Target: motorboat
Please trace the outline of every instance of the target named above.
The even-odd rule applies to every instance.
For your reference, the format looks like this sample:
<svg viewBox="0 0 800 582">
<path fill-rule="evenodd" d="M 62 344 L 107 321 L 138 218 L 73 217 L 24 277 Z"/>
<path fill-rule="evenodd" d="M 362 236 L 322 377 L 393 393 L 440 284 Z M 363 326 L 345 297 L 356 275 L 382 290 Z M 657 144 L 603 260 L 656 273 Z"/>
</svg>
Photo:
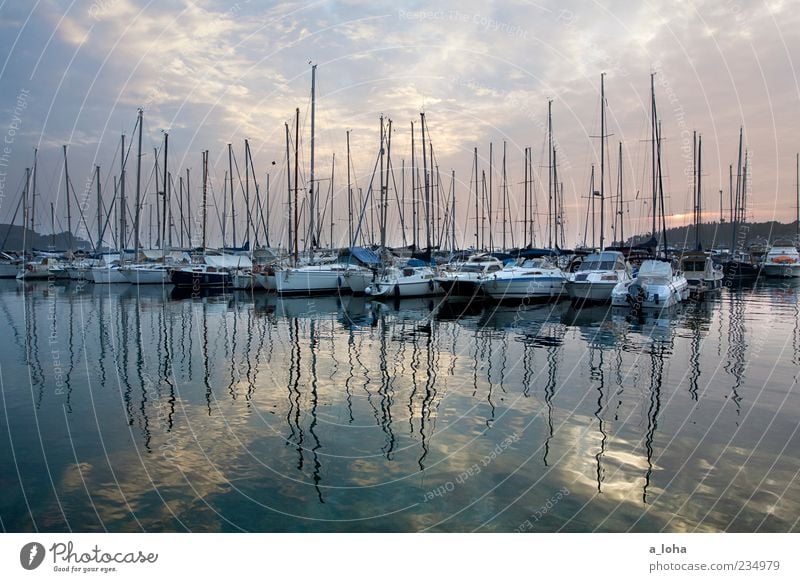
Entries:
<svg viewBox="0 0 800 582">
<path fill-rule="evenodd" d="M 644 260 L 639 268 L 635 278 L 630 281 L 621 281 L 613 290 L 611 295 L 612 305 L 617 307 L 626 306 L 636 309 L 665 309 L 673 306 L 689 298 L 689 283 L 681 271 L 674 271 L 671 264 L 667 261 L 655 260 Z"/>
<path fill-rule="evenodd" d="M 481 279 L 503 270 L 503 263 L 494 256 L 484 253 L 470 255 L 465 261 L 449 263 L 440 267 L 438 273 L 434 278 L 436 282 L 448 296 L 465 296 L 470 297 L 480 292 Z"/>
<path fill-rule="evenodd" d="M 724 275 L 722 266 L 714 261 L 711 255 L 702 251 L 691 251 L 683 254 L 680 258 L 679 266 L 685 277 L 689 286 L 690 295 L 699 296 L 709 291 L 721 288 L 723 283 Z"/>
<path fill-rule="evenodd" d="M 788 241 L 777 241 L 769 248 L 762 266 L 763 270 L 765 276 L 773 278 L 791 278 L 800 277 L 800 254 L 794 244 Z"/>
<path fill-rule="evenodd" d="M 629 283 L 632 279 L 630 266 L 627 262 L 623 253 L 618 251 L 602 251 L 587 255 L 567 281 L 566 286 L 570 299 L 576 302 L 585 302 L 604 303 L 611 300 L 611 295 L 616 286 L 620 284 Z"/>
<path fill-rule="evenodd" d="M 524 260 L 521 264 L 510 266 L 486 276 L 481 281 L 481 288 L 484 294 L 498 301 L 507 300 L 548 299 L 561 297 L 565 290 L 567 278 L 563 271 L 548 260 L 543 258 L 532 258 Z"/>
</svg>

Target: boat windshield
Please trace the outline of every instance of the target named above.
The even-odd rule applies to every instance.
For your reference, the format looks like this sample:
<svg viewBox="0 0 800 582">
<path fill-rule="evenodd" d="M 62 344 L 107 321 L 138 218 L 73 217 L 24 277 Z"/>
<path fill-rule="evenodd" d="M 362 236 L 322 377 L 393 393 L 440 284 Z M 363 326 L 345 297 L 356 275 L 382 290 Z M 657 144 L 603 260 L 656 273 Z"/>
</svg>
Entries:
<svg viewBox="0 0 800 582">
<path fill-rule="evenodd" d="M 484 269 L 484 265 L 476 264 L 464 264 L 458 269 L 460 272 L 475 273 L 481 273 Z"/>
<path fill-rule="evenodd" d="M 591 260 L 583 262 L 580 266 L 579 271 L 608 271 L 615 270 L 615 261 L 599 261 Z"/>
<path fill-rule="evenodd" d="M 545 266 L 545 261 L 542 259 L 526 259 L 521 266 L 527 268 L 539 268 Z"/>
<path fill-rule="evenodd" d="M 705 270 L 706 265 L 705 261 L 693 260 L 684 260 L 681 265 L 683 270 L 689 272 L 700 272 Z"/>
</svg>

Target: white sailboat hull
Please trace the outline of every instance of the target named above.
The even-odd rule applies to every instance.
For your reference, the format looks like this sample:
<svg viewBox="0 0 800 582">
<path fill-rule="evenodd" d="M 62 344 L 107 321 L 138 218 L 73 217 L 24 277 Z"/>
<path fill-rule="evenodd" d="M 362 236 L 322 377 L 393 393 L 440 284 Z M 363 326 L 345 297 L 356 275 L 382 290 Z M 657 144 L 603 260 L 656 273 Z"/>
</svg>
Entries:
<svg viewBox="0 0 800 582">
<path fill-rule="evenodd" d="M 121 270 L 117 267 L 94 267 L 91 271 L 93 281 L 97 284 L 128 284 L 129 282 Z"/>
<path fill-rule="evenodd" d="M 277 271 L 275 277 L 276 291 L 280 294 L 312 295 L 319 294 L 330 294 L 351 293 L 351 289 L 346 280 L 346 269 L 325 268 L 320 266 L 308 266 L 310 267 L 290 268 Z"/>
<path fill-rule="evenodd" d="M 382 279 L 366 287 L 365 294 L 375 297 L 422 297 L 440 295 L 442 291 L 439 285 L 433 280 L 432 276 L 426 279 L 418 275 L 411 277 L 387 278 Z"/>
</svg>

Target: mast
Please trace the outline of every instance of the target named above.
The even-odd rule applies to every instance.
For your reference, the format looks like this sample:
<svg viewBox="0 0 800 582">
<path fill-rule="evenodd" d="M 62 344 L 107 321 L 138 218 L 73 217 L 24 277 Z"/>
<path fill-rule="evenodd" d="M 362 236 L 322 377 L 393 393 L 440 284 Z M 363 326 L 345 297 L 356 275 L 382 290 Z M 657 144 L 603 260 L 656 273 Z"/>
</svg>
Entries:
<svg viewBox="0 0 800 582">
<path fill-rule="evenodd" d="M 63 147 L 65 175 L 66 198 L 67 206 L 67 225 L 69 244 L 69 251 L 73 250 L 72 230 L 71 211 L 71 202 L 69 188 L 69 181 L 67 155 L 67 147 L 65 144 Z M 122 137 L 122 175 L 124 180 L 124 134 Z M 123 203 L 124 203 L 124 185 L 122 188 L 121 194 Z M 124 228 L 124 221 L 122 224 Z"/>
<path fill-rule="evenodd" d="M 233 178 L 232 165 L 232 145 L 228 143 L 229 172 L 230 188 L 231 217 L 232 227 L 232 247 L 237 247 L 235 206 Z M 224 240 L 223 245 L 224 247 Z"/>
<path fill-rule="evenodd" d="M 492 179 L 493 175 L 493 143 L 490 141 L 489 156 L 489 172 L 487 206 L 488 214 L 489 236 L 489 249 L 494 251 L 493 238 L 493 183 Z"/>
<path fill-rule="evenodd" d="M 180 218 L 179 225 L 179 244 L 181 248 L 184 248 L 184 188 L 183 176 L 179 174 L 179 187 L 178 206 Z"/>
<path fill-rule="evenodd" d="M 524 176 L 523 189 L 524 193 L 523 208 L 523 236 L 522 247 L 528 247 L 528 207 L 529 203 L 528 196 L 528 147 L 524 147 Z"/>
<path fill-rule="evenodd" d="M 28 199 L 30 186 L 31 173 L 30 168 L 25 168 L 25 184 L 23 192 L 23 200 L 22 207 L 23 215 L 22 219 L 23 233 L 23 241 L 27 240 L 26 231 L 28 225 L 29 203 Z M 23 242 L 23 255 L 25 252 L 25 245 Z"/>
<path fill-rule="evenodd" d="M 733 179 L 732 164 L 729 164 L 729 201 L 730 205 L 729 207 L 730 219 L 730 223 L 733 224 L 734 218 L 733 214 L 734 210 L 733 187 Z"/>
<path fill-rule="evenodd" d="M 664 204 L 663 185 L 663 181 L 661 161 L 661 123 L 659 119 L 657 126 L 657 158 L 658 180 L 658 196 L 660 208 L 661 227 L 662 233 L 664 253 L 664 258 L 668 259 L 668 246 L 666 224 L 666 217 Z"/>
<path fill-rule="evenodd" d="M 651 131 L 652 139 L 651 146 L 652 168 L 652 232 L 654 237 L 656 236 L 657 226 L 656 227 L 657 215 L 657 171 L 656 148 L 656 116 L 655 103 L 654 80 L 655 73 L 651 73 Z"/>
<path fill-rule="evenodd" d="M 249 245 L 250 237 L 250 230 L 251 216 L 249 192 L 249 162 L 250 154 L 249 141 L 245 138 L 245 168 L 246 172 L 245 187 L 246 222 L 245 238 L 243 241 Z"/>
<path fill-rule="evenodd" d="M 32 233 L 35 232 L 35 208 L 37 192 L 37 177 L 38 155 L 38 149 L 34 148 L 33 176 L 32 181 L 31 203 L 30 218 L 30 229 Z"/>
<path fill-rule="evenodd" d="M 697 176 L 697 192 L 696 197 L 697 201 L 696 228 L 696 245 L 698 251 L 702 249 L 700 230 L 702 222 L 702 191 L 701 187 L 702 183 L 702 135 L 698 135 L 698 140 Z"/>
<path fill-rule="evenodd" d="M 482 248 L 485 248 L 486 242 L 486 221 L 487 199 L 486 178 L 486 174 L 485 170 L 481 170 L 481 192 L 482 196 L 481 199 L 482 203 L 481 208 L 482 208 L 481 223 L 481 244 Z"/>
<path fill-rule="evenodd" d="M 140 224 L 141 202 L 141 170 L 142 148 L 142 134 L 143 112 L 142 108 L 139 108 L 137 121 L 138 129 L 137 167 L 136 182 L 136 210 L 134 216 L 134 250 L 137 255 L 140 247 Z"/>
<path fill-rule="evenodd" d="M 330 215 L 330 236 L 329 243 L 331 248 L 335 247 L 334 246 L 334 227 L 335 223 L 334 216 L 334 196 L 335 190 L 334 186 L 335 172 L 335 152 L 332 156 L 331 168 L 330 187 L 331 196 Z"/>
<path fill-rule="evenodd" d="M 531 247 L 535 246 L 534 225 L 534 208 L 538 209 L 538 204 L 536 206 L 534 194 L 535 183 L 533 179 L 532 148 L 529 146 L 527 150 L 527 163 L 528 169 L 527 173 L 528 179 L 529 207 L 528 218 L 529 216 L 528 233 L 529 243 Z"/>
<path fill-rule="evenodd" d="M 559 197 L 557 167 L 557 151 L 554 146 L 552 153 L 552 159 L 553 165 L 552 172 L 553 194 L 553 202 L 554 214 L 553 218 L 554 222 L 554 237 L 555 243 L 558 247 L 559 241 L 559 227 L 561 220 L 561 207 Z"/>
<path fill-rule="evenodd" d="M 383 236 L 385 240 L 386 234 L 386 230 L 388 219 L 388 201 L 389 175 L 391 164 L 391 146 L 392 124 L 392 120 L 388 118 L 388 121 L 385 133 L 386 145 L 386 163 L 384 189 L 385 193 L 384 198 L 383 218 L 382 222 L 384 231 Z M 384 239 L 381 246 L 385 246 L 386 243 Z M 395 187 L 395 198 L 396 196 L 396 185 Z"/>
<path fill-rule="evenodd" d="M 697 133 L 695 129 L 693 132 L 693 177 L 692 181 L 693 209 L 693 222 L 695 229 L 695 246 L 698 247 L 698 215 L 697 217 L 698 209 L 697 197 L 698 191 L 697 183 L 698 179 L 697 160 L 698 153 L 697 146 Z"/>
<path fill-rule="evenodd" d="M 619 158 L 618 181 L 618 204 L 619 226 L 619 242 L 620 246 L 624 245 L 625 240 L 624 235 L 624 214 L 623 191 L 623 172 L 622 143 L 620 140 L 619 145 Z"/>
<path fill-rule="evenodd" d="M 269 236 L 270 228 L 270 175 L 271 174 L 267 173 L 266 178 L 266 191 L 265 195 L 266 215 L 266 224 L 264 225 L 265 231 L 265 243 L 268 249 L 271 247 Z"/>
<path fill-rule="evenodd" d="M 169 197 L 169 190 L 170 186 L 169 182 L 168 163 L 168 132 L 164 133 L 164 158 L 162 178 L 164 183 L 164 193 L 162 219 L 162 250 L 166 250 L 165 243 L 167 241 L 168 246 L 172 247 L 171 232 L 172 234 L 171 223 L 171 207 Z"/>
<path fill-rule="evenodd" d="M 291 172 L 290 147 L 290 136 L 288 122 L 285 122 L 286 161 L 287 175 L 287 198 L 288 220 L 288 234 L 287 241 L 288 249 L 290 256 L 293 252 L 293 221 L 292 208 L 293 210 L 291 191 Z"/>
<path fill-rule="evenodd" d="M 207 190 L 208 168 L 208 157 L 209 153 L 206 149 L 203 153 L 202 170 L 202 197 L 203 201 L 202 204 L 203 210 L 202 233 L 202 242 L 203 252 L 205 252 L 207 245 Z"/>
<path fill-rule="evenodd" d="M 451 172 L 451 188 L 452 186 L 451 201 L 451 250 L 456 251 L 456 231 L 455 212 L 456 208 L 455 193 L 455 171 L 454 168 Z"/>
<path fill-rule="evenodd" d="M 386 241 L 386 219 L 385 215 L 387 190 L 386 183 L 386 178 L 384 166 L 385 162 L 385 139 L 384 118 L 382 114 L 380 117 L 380 177 L 379 214 L 380 242 L 380 247 L 385 249 Z"/>
<path fill-rule="evenodd" d="M 350 137 L 350 130 L 347 130 L 346 134 L 347 154 L 347 197 L 348 219 L 348 244 L 354 245 L 355 241 L 353 241 L 353 203 L 352 194 L 351 171 Z M 413 132 L 412 134 L 412 141 L 413 139 Z"/>
<path fill-rule="evenodd" d="M 187 236 L 189 245 L 192 246 L 192 235 L 191 228 L 193 220 L 192 219 L 191 193 L 190 184 L 190 170 L 188 167 L 186 170 L 186 206 L 189 217 L 187 221 Z"/>
<path fill-rule="evenodd" d="M 555 223 L 553 213 L 553 187 L 554 189 L 553 178 L 554 169 L 553 166 L 553 147 L 552 124 L 552 100 L 548 100 L 548 248 L 553 249 L 553 227 Z"/>
<path fill-rule="evenodd" d="M 406 208 L 406 183 L 405 162 L 404 158 L 401 158 L 401 192 L 400 215 L 401 230 L 403 246 L 407 246 L 406 223 L 405 224 Z"/>
<path fill-rule="evenodd" d="M 502 192 L 503 190 L 502 199 L 503 197 L 502 204 L 503 227 L 502 234 L 502 244 L 504 252 L 507 248 L 506 233 L 507 211 L 507 185 L 506 162 L 506 142 L 504 139 L 503 144 L 503 156 L 502 171 L 503 179 Z"/>
<path fill-rule="evenodd" d="M 593 204 L 594 202 L 595 180 L 595 165 L 591 163 L 591 166 L 589 196 L 587 203 L 586 216 L 583 240 L 583 246 L 586 247 L 589 227 L 589 217 L 591 214 L 592 220 L 592 247 L 594 247 L 595 240 L 594 221 L 594 208 Z"/>
<path fill-rule="evenodd" d="M 100 166 L 96 166 L 95 169 L 96 191 L 97 203 L 97 241 L 96 250 L 99 251 L 102 245 L 102 213 L 101 208 L 102 202 L 101 197 L 100 174 Z"/>
<path fill-rule="evenodd" d="M 311 122 L 310 153 L 310 174 L 309 197 L 310 204 L 309 206 L 310 226 L 309 231 L 311 234 L 311 249 L 318 245 L 315 234 L 315 215 L 318 219 L 319 211 L 319 202 L 315 198 L 315 122 L 315 74 L 317 65 L 315 63 L 312 67 L 311 100 Z"/>
<path fill-rule="evenodd" d="M 411 190 L 412 212 L 412 245 L 416 251 L 418 248 L 418 234 L 417 203 L 417 197 L 415 159 L 415 139 L 414 122 L 412 119 L 411 124 Z"/>
<path fill-rule="evenodd" d="M 420 112 L 421 122 L 422 145 L 423 155 L 423 168 L 425 195 L 426 245 L 427 250 L 431 248 L 430 215 L 430 184 L 427 166 L 427 156 L 425 144 L 425 116 L 424 112 Z"/>
<path fill-rule="evenodd" d="M 299 176 L 298 172 L 299 142 L 298 138 L 299 134 L 299 108 L 296 108 L 295 140 L 294 161 L 294 244 L 294 262 L 297 266 L 298 258 L 298 190 L 298 186 Z"/>
<path fill-rule="evenodd" d="M 475 249 L 477 252 L 480 248 L 479 239 L 480 226 L 479 228 L 479 193 L 478 170 L 478 163 L 477 146 L 474 149 L 474 177 L 475 199 Z"/>
<path fill-rule="evenodd" d="M 738 152 L 737 173 L 735 195 L 735 200 L 732 209 L 733 214 L 732 227 L 731 254 L 733 253 L 735 248 L 738 231 L 738 223 L 740 219 L 740 206 L 741 178 L 742 156 L 742 149 L 743 131 L 741 126 L 740 128 Z"/>
<path fill-rule="evenodd" d="M 604 202 L 605 164 L 605 108 L 604 81 L 605 73 L 601 73 L 601 157 L 600 180 L 600 231 L 599 235 L 600 247 L 600 251 L 604 250 Z"/>
</svg>

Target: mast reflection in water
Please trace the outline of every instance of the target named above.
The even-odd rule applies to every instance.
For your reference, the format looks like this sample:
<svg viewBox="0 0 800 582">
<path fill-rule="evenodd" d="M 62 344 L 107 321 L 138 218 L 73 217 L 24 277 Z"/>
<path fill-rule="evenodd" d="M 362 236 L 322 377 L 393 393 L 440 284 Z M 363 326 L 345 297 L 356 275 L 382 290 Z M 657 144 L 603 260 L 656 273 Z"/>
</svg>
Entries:
<svg viewBox="0 0 800 582">
<path fill-rule="evenodd" d="M 0 315 L 8 338 L 0 357 L 3 396 L 0 518 L 8 531 L 515 531 L 527 520 L 535 531 L 796 531 L 800 497 L 797 487 L 800 400 L 795 384 L 800 358 L 797 291 L 785 283 L 724 291 L 706 302 L 683 305 L 668 313 L 638 316 L 606 307 L 575 308 L 566 303 L 511 306 L 442 304 L 430 299 L 378 303 L 355 297 L 279 299 L 274 296 L 240 294 L 177 298 L 160 288 L 0 282 Z"/>
</svg>

